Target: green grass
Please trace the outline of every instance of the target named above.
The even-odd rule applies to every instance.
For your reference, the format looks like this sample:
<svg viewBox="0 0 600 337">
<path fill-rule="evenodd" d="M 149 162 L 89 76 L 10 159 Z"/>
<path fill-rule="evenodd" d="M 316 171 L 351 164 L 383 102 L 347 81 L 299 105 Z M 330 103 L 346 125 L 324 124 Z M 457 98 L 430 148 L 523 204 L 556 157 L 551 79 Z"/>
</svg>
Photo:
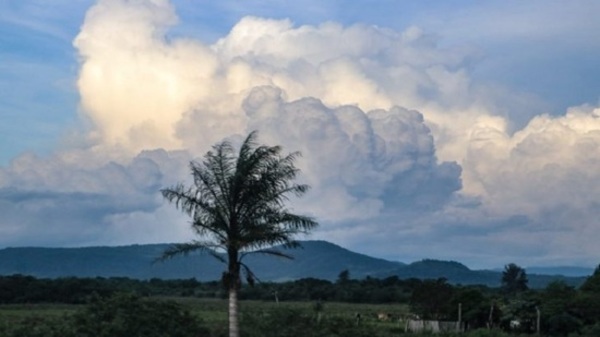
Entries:
<svg viewBox="0 0 600 337">
<path fill-rule="evenodd" d="M 351 324 L 343 326 L 344 336 L 357 332 L 359 336 L 369 336 L 388 337 L 400 335 L 409 336 L 431 336 L 427 334 L 404 334 L 404 323 L 396 318 L 408 314 L 408 307 L 404 304 L 359 304 L 324 302 L 321 313 L 322 323 L 329 327 L 341 321 Z M 49 322 L 62 322 L 61 317 L 69 316 L 84 308 L 84 305 L 48 304 L 17 304 L 13 305 L 0 305 L 0 331 L 13 331 L 9 328 L 16 325 L 30 329 L 34 326 L 41 326 Z M 284 302 L 240 301 L 241 320 L 254 324 L 260 325 L 262 319 L 267 318 L 268 330 L 273 323 L 279 329 L 286 329 L 287 323 L 277 320 L 286 318 L 286 314 L 297 313 L 310 317 L 311 324 L 318 324 L 315 302 Z M 211 336 L 227 336 L 227 300 L 219 299 L 208 299 L 184 297 L 158 297 L 157 299 L 174 301 L 186 307 L 193 313 L 202 319 L 203 325 L 211 331 Z M 477 330 L 463 335 L 467 337 L 505 337 L 509 335 L 499 331 Z M 395 319 L 383 322 L 378 320 L 376 314 L 381 312 L 392 314 Z M 260 336 L 265 330 L 264 326 L 254 331 L 250 328 L 250 336 Z M 354 326 L 354 320 L 358 312 L 361 316 L 360 326 Z M 285 336 L 303 335 L 292 330 L 293 334 Z M 31 335 L 12 334 L 9 336 L 29 336 Z M 454 333 L 441 336 L 456 336 Z M 275 318 L 275 321 L 269 321 L 268 318 Z M 297 325 L 300 328 L 308 326 Z M 292 329 L 298 328 L 293 324 Z"/>
<path fill-rule="evenodd" d="M 34 316 L 50 317 L 54 317 L 66 315 L 74 313 L 78 309 L 84 307 L 81 305 L 73 305 L 65 304 L 52 303 L 48 304 L 10 304 L 0 305 L 0 319 L 4 320 L 7 318 L 15 318 L 15 319 Z"/>
<path fill-rule="evenodd" d="M 360 304 L 328 302 L 322 302 L 323 306 L 321 313 L 323 319 L 330 317 L 341 317 L 354 320 L 357 314 L 360 314 L 362 324 L 376 324 L 385 327 L 404 327 L 403 323 L 398 321 L 398 317 L 408 314 L 408 306 L 405 304 Z M 191 311 L 197 315 L 208 325 L 212 327 L 221 326 L 226 326 L 228 318 L 227 313 L 228 307 L 228 303 L 226 299 L 209 299 L 185 297 L 159 297 L 162 299 L 175 301 L 188 307 Z M 317 315 L 315 308 L 315 302 L 279 302 L 279 303 L 263 301 L 240 301 L 240 310 L 242 319 L 245 314 L 267 314 L 272 311 L 277 310 L 295 310 L 310 315 Z M 394 319 L 384 322 L 377 320 L 377 313 L 388 313 L 393 315 Z"/>
<path fill-rule="evenodd" d="M 323 302 L 321 314 L 323 320 L 330 318 L 338 317 L 354 320 L 358 312 L 361 317 L 361 324 L 376 325 L 384 329 L 403 329 L 403 324 L 396 319 L 385 322 L 377 321 L 377 312 L 391 313 L 395 317 L 408 313 L 408 307 L 403 304 L 359 304 Z M 84 308 L 84 305 L 51 304 L 22 304 L 0 305 L 0 325 L 28 320 L 60 318 L 74 313 L 78 310 Z M 154 299 L 174 301 L 183 305 L 200 318 L 213 331 L 226 331 L 228 318 L 228 303 L 226 299 L 210 299 L 186 297 L 158 297 Z M 241 320 L 246 315 L 250 316 L 267 315 L 278 310 L 294 310 L 304 314 L 317 316 L 315 309 L 315 302 L 282 302 L 278 303 L 262 301 L 240 301 Z"/>
</svg>

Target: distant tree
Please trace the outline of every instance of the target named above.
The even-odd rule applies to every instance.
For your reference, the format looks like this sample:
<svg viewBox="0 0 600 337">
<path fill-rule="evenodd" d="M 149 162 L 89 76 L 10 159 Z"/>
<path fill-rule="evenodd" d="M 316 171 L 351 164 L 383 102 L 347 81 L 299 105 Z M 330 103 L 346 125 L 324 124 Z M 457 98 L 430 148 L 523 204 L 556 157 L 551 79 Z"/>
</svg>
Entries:
<svg viewBox="0 0 600 337">
<path fill-rule="evenodd" d="M 309 301 L 318 300 L 328 300 L 333 297 L 334 289 L 330 281 L 313 278 L 303 278 L 290 283 L 289 286 L 282 290 L 281 297 L 287 300 L 305 300 Z"/>
<path fill-rule="evenodd" d="M 595 293 L 600 294 L 600 264 L 594 271 L 592 275 L 587 278 L 585 282 L 581 285 L 580 290 L 585 291 L 583 292 Z"/>
<path fill-rule="evenodd" d="M 513 263 L 509 263 L 511 264 L 506 265 L 502 274 L 501 283 L 502 290 L 509 295 L 513 295 L 520 292 L 528 290 L 528 279 L 525 270 L 519 266 Z"/>
<path fill-rule="evenodd" d="M 587 278 L 580 288 L 574 302 L 574 310 L 578 316 L 582 318 L 586 324 L 598 324 L 600 327 L 600 266 L 598 266 L 592 275 Z"/>
<path fill-rule="evenodd" d="M 348 282 L 350 279 L 350 273 L 348 269 L 345 269 L 339 273 L 336 283 L 340 284 L 344 284 Z"/>
<path fill-rule="evenodd" d="M 501 308 L 502 315 L 500 324 L 505 330 L 522 333 L 532 333 L 536 331 L 537 326 L 537 310 L 540 306 L 539 295 L 535 292 L 524 292 L 521 296 L 515 297 L 508 300 Z M 520 322 L 515 326 L 513 322 Z"/>
<path fill-rule="evenodd" d="M 449 317 L 451 302 L 453 295 L 454 289 L 452 285 L 448 284 L 446 278 L 440 278 L 436 280 L 429 279 L 422 281 L 420 285 L 415 288 L 410 299 L 410 303 L 411 311 L 425 319 L 445 319 Z"/>
<path fill-rule="evenodd" d="M 480 328 L 485 327 L 489 320 L 490 306 L 492 302 L 488 297 L 487 299 L 482 290 L 475 287 L 456 287 L 454 292 L 449 309 L 451 310 L 449 314 L 452 320 L 458 320 L 458 309 L 460 305 L 462 317 L 461 318 L 465 327 L 469 329 Z"/>
<path fill-rule="evenodd" d="M 546 320 L 553 316 L 559 315 L 570 312 L 572 309 L 572 303 L 576 297 L 577 293 L 574 287 L 567 285 L 563 280 L 557 280 L 548 284 L 541 294 L 541 300 L 543 304 L 541 307 L 542 316 Z"/>
<path fill-rule="evenodd" d="M 224 141 L 216 145 L 206 154 L 202 163 L 191 162 L 191 170 L 194 186 L 188 188 L 181 184 L 162 190 L 163 196 L 192 218 L 192 226 L 196 234 L 203 239 L 173 246 L 164 252 L 161 259 L 165 259 L 199 250 L 208 252 L 227 266 L 222 278 L 223 283 L 229 292 L 229 336 L 239 337 L 238 306 L 238 292 L 240 288 L 243 271 L 249 284 L 253 284 L 255 280 L 253 272 L 243 262 L 243 258 L 249 254 L 258 253 L 290 258 L 290 256 L 269 247 L 280 243 L 286 247 L 294 247 L 299 245 L 293 238 L 296 234 L 305 233 L 317 226 L 316 221 L 307 216 L 292 214 L 284 205 L 291 195 L 301 196 L 309 189 L 307 185 L 292 183 L 299 171 L 294 165 L 295 159 L 299 156 L 297 152 L 282 156 L 280 146 L 256 145 L 257 131 L 249 134 L 236 154 L 234 147 L 228 142 Z"/>
</svg>

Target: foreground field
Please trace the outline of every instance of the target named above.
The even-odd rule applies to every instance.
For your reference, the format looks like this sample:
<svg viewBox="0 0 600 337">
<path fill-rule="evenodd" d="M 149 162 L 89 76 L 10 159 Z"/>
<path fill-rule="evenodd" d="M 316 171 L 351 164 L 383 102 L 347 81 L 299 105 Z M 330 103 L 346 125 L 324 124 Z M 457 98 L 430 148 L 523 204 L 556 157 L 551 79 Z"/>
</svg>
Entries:
<svg viewBox="0 0 600 337">
<path fill-rule="evenodd" d="M 360 317 L 358 324 L 372 324 L 376 323 L 383 326 L 394 327 L 398 327 L 400 324 L 398 317 L 405 316 L 408 312 L 408 306 L 404 304 L 369 304 L 302 302 L 285 302 L 245 301 L 241 301 L 240 306 L 242 315 L 242 319 L 246 316 L 257 316 L 266 314 L 270 314 L 277 311 L 291 311 L 303 315 L 314 316 L 316 320 L 319 316 L 323 319 L 331 318 L 357 321 L 357 316 Z M 212 300 L 192 298 L 161 298 L 163 299 L 174 300 L 188 307 L 194 313 L 209 325 L 214 326 L 222 325 L 226 327 L 227 321 L 227 300 Z M 389 320 L 384 321 L 380 321 L 377 317 L 380 313 L 391 316 Z"/>
<path fill-rule="evenodd" d="M 0 305 L 0 323 L 9 323 L 25 319 L 42 318 L 46 317 L 49 318 L 57 318 L 70 315 L 83 307 L 83 305 L 78 305 L 60 304 L 16 304 Z"/>
<path fill-rule="evenodd" d="M 408 306 L 404 304 L 360 304 L 344 303 L 292 302 L 240 301 L 240 308 L 243 316 L 259 316 L 272 313 L 276 311 L 291 311 L 304 315 L 318 317 L 322 319 L 335 318 L 357 321 L 357 317 L 360 317 L 358 324 L 375 324 L 392 328 L 397 328 L 401 325 L 397 318 L 408 313 Z M 50 318 L 58 318 L 71 315 L 84 308 L 85 305 L 51 304 L 11 304 L 9 305 L 0 305 L 0 323 L 12 323 L 17 321 Z M 152 297 L 161 301 L 173 301 L 188 309 L 209 327 L 216 330 L 227 327 L 227 301 L 219 299 L 209 299 L 186 297 Z M 381 321 L 376 316 L 381 313 L 391 316 L 389 320 Z"/>
<path fill-rule="evenodd" d="M 180 337 L 227 337 L 227 304 L 226 300 L 183 297 L 155 297 L 151 299 L 133 295 L 121 294 L 110 298 L 96 299 L 87 305 L 36 304 L 0 305 L 0 336 L 5 337 Z M 367 337 L 416 336 L 434 336 L 429 333 L 414 334 L 404 332 L 404 321 L 397 319 L 408 314 L 408 306 L 400 304 L 356 304 L 342 303 L 241 301 L 241 332 L 243 337 Z M 518 336 L 497 330 L 476 330 L 465 333 L 439 334 L 435 336 L 456 337 L 499 337 Z M 598 337 L 600 330 L 590 330 L 573 336 Z M 379 319 L 378 314 L 384 314 L 386 320 Z"/>
</svg>

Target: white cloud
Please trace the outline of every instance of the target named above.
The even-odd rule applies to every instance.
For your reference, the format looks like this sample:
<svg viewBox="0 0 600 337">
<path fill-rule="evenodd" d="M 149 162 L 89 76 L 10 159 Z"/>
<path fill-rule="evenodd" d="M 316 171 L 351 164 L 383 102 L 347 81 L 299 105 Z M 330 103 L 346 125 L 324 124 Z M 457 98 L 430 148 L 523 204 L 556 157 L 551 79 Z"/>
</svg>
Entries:
<svg viewBox="0 0 600 337">
<path fill-rule="evenodd" d="M 106 144 L 120 144 L 136 151 L 149 147 L 206 149 L 206 143 L 212 143 L 232 133 L 241 132 L 247 122 L 240 111 L 240 104 L 253 87 L 265 85 L 281 87 L 292 100 L 307 97 L 317 97 L 330 106 L 353 104 L 366 111 L 374 109 L 388 109 L 396 105 L 418 110 L 424 113 L 427 120 L 435 125 L 434 132 L 443 132 L 453 138 L 464 138 L 464 129 L 475 117 L 479 104 L 468 103 L 473 101 L 469 80 L 462 66 L 472 55 L 470 50 L 437 47 L 437 38 L 413 27 L 402 33 L 370 26 L 356 25 L 345 27 L 335 23 L 296 27 L 289 21 L 246 17 L 233 27 L 230 33 L 210 47 L 197 42 L 179 38 L 169 39 L 165 36 L 168 27 L 177 20 L 169 3 L 137 3 L 114 1 L 102 1 L 89 11 L 75 44 L 83 58 L 79 84 L 84 112 L 94 123 L 99 141 Z M 189 123 L 202 118 L 204 127 L 210 131 L 189 128 Z M 453 124 L 443 123 L 452 114 Z M 442 153 L 447 146 L 443 142 L 440 146 Z M 445 159 L 451 159 L 450 155 L 442 154 Z"/>
<path fill-rule="evenodd" d="M 284 145 L 286 149 L 300 150 L 304 155 L 299 164 L 304 173 L 304 178 L 313 187 L 310 198 L 303 200 L 304 207 L 316 214 L 319 219 L 336 222 L 375 218 L 383 214 L 400 212 L 404 210 L 431 210 L 439 208 L 460 188 L 460 168 L 454 163 L 438 164 L 432 137 L 420 113 L 397 107 L 387 110 L 376 110 L 365 112 L 356 107 L 350 106 L 328 108 L 320 101 L 313 98 L 305 98 L 287 103 L 281 90 L 271 87 L 256 87 L 244 102 L 244 109 L 249 118 L 249 130 L 258 129 L 266 142 Z"/>
<path fill-rule="evenodd" d="M 212 96 L 211 80 L 216 68 L 216 61 L 207 47 L 195 42 L 181 39 L 173 42 L 167 41 L 164 35 L 166 29 L 177 21 L 172 6 L 166 1 L 142 2 L 102 1 L 88 11 L 81 31 L 74 43 L 80 54 L 82 63 L 78 85 L 81 94 L 83 111 L 94 124 L 97 140 L 104 144 L 125 146 L 137 151 L 147 148 L 161 147 L 176 148 L 181 145 L 174 135 L 175 125 L 186 111 L 199 101 Z"/>
<path fill-rule="evenodd" d="M 533 216 L 563 206 L 574 208 L 585 207 L 600 197 L 600 189 L 592 182 L 600 178 L 596 168 L 599 164 L 600 152 L 600 109 L 588 107 L 577 107 L 569 110 L 565 116 L 553 117 L 546 115 L 537 116 L 525 127 L 511 136 L 499 128 L 480 128 L 473 136 L 464 168 L 474 176 L 473 180 L 480 185 L 487 205 L 496 211 L 505 214 L 521 213 Z"/>
<path fill-rule="evenodd" d="M 211 145 L 227 137 L 237 138 L 250 130 L 259 129 L 261 142 L 284 145 L 287 151 L 299 150 L 305 155 L 297 162 L 303 172 L 302 178 L 314 188 L 293 206 L 317 216 L 324 226 L 315 235 L 361 251 L 394 258 L 447 257 L 503 259 L 529 255 L 529 261 L 586 261 L 600 253 L 594 242 L 599 190 L 595 185 L 600 147 L 599 108 L 577 106 L 562 116 L 543 115 L 517 121 L 503 107 L 533 105 L 528 95 L 518 95 L 473 81 L 472 71 L 482 54 L 474 48 L 444 46 L 439 37 L 412 26 L 402 31 L 358 24 L 347 26 L 332 22 L 315 25 L 295 26 L 291 21 L 247 17 L 238 22 L 229 33 L 210 46 L 194 40 L 169 36 L 169 29 L 178 22 L 174 7 L 167 1 L 135 1 L 102 0 L 89 10 L 74 44 L 80 56 L 79 87 L 82 117 L 91 123 L 86 145 L 42 158 L 32 155 L 22 155 L 0 171 L 0 207 L 5 215 L 0 226 L 6 244 L 22 242 L 66 244 L 147 242 L 186 238 L 186 220 L 162 200 L 157 189 L 188 178 L 187 161 L 205 152 Z M 531 247 L 540 239 L 548 243 L 548 247 Z M 580 241 L 577 233 L 588 235 Z M 164 226 L 172 218 L 173 227 Z"/>
</svg>

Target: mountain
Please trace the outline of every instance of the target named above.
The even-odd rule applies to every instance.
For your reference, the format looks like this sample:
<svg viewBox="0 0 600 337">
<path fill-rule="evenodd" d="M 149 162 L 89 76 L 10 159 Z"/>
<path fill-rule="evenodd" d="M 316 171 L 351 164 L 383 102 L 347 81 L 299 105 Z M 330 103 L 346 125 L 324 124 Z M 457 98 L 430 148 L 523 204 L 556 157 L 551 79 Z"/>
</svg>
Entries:
<svg viewBox="0 0 600 337">
<path fill-rule="evenodd" d="M 225 266 L 209 255 L 197 253 L 175 258 L 164 262 L 154 263 L 155 259 L 170 245 L 167 244 L 151 244 L 113 247 L 54 248 L 25 247 L 0 249 L 0 275 L 22 274 L 45 278 L 52 278 L 72 276 L 79 277 L 126 277 L 140 279 L 160 278 L 165 279 L 180 279 L 195 278 L 201 281 L 210 281 L 220 279 Z M 407 264 L 380 259 L 357 253 L 325 241 L 302 241 L 302 248 L 284 251 L 295 258 L 290 260 L 257 254 L 248 256 L 244 261 L 262 281 L 283 281 L 309 277 L 334 281 L 342 270 L 349 270 L 351 278 L 360 279 L 370 276 L 380 278 L 395 276 L 402 278 L 446 278 L 452 284 L 481 284 L 494 287 L 500 285 L 501 271 L 481 270 L 472 270 L 460 263 L 452 261 L 425 260 Z M 529 283 L 532 288 L 543 287 L 551 281 L 559 279 L 577 287 L 586 279 L 582 276 L 537 275 L 528 271 Z"/>
<path fill-rule="evenodd" d="M 376 258 L 350 251 L 337 245 L 324 241 L 302 241 L 302 248 L 288 251 L 294 256 L 293 260 L 273 258 L 256 255 L 247 257 L 247 263 L 257 275 L 261 279 L 277 281 L 282 281 L 310 277 L 335 281 L 342 270 L 348 270 L 352 278 L 360 279 L 385 271 L 392 271 L 406 264 Z"/>
<path fill-rule="evenodd" d="M 471 285 L 478 284 L 493 287 L 499 287 L 501 284 L 502 270 L 472 270 L 460 263 L 453 261 L 443 261 L 426 259 L 421 261 L 415 262 L 400 268 L 375 275 L 380 278 L 391 276 L 397 276 L 401 278 L 408 278 L 412 277 L 420 279 L 427 279 L 446 278 L 448 282 L 454 284 Z M 582 276 L 566 276 L 558 274 L 539 274 L 527 272 L 529 288 L 543 288 L 553 281 L 562 281 L 571 286 L 579 286 L 585 281 L 586 277 Z"/>
<path fill-rule="evenodd" d="M 594 270 L 593 268 L 582 267 L 568 266 L 546 267 L 527 267 L 525 271 L 529 274 L 550 275 L 560 275 L 572 277 L 585 277 L 589 276 L 593 274 Z"/>
<path fill-rule="evenodd" d="M 492 271 L 480 270 L 472 270 L 460 263 L 453 261 L 445 261 L 426 259 L 425 260 L 414 262 L 404 267 L 398 268 L 392 271 L 380 274 L 376 277 L 396 276 L 403 278 L 433 279 L 442 278 L 446 278 L 450 283 L 457 284 L 481 284 L 495 287 L 500 285 L 501 273 Z"/>
<path fill-rule="evenodd" d="M 21 274 L 51 278 L 68 276 L 87 277 L 126 277 L 142 279 L 157 278 L 169 279 L 196 278 L 202 281 L 220 280 L 224 265 L 209 255 L 199 253 L 173 259 L 155 264 L 155 260 L 170 244 L 153 244 L 112 247 L 52 248 L 24 247 L 20 248 L 8 248 L 0 250 L 0 275 Z M 383 271 L 395 269 L 404 264 L 375 258 L 353 252 L 325 241 L 302 241 L 302 248 L 283 251 L 293 256 L 293 260 L 262 255 L 258 254 L 249 256 L 244 260 L 261 280 L 280 281 L 309 277 L 334 280 L 342 270 L 349 269 L 353 278 L 361 278 Z"/>
</svg>

